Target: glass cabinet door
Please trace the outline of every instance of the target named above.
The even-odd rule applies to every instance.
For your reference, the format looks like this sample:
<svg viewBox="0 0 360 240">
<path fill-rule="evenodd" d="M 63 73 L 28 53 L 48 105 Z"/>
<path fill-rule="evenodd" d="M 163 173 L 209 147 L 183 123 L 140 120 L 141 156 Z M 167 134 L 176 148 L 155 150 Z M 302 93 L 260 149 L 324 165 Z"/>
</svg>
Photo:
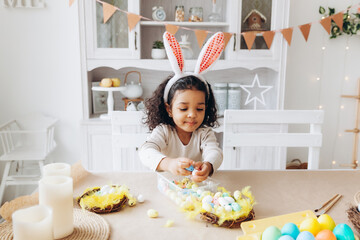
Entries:
<svg viewBox="0 0 360 240">
<path fill-rule="evenodd" d="M 87 50 L 88 58 L 93 59 L 139 59 L 140 55 L 139 46 L 139 24 L 130 32 L 128 27 L 127 14 L 117 10 L 105 24 L 103 21 L 103 4 L 96 1 L 85 1 L 85 20 L 87 40 Z M 102 0 L 122 10 L 137 14 L 139 13 L 139 5 L 137 0 Z"/>
</svg>

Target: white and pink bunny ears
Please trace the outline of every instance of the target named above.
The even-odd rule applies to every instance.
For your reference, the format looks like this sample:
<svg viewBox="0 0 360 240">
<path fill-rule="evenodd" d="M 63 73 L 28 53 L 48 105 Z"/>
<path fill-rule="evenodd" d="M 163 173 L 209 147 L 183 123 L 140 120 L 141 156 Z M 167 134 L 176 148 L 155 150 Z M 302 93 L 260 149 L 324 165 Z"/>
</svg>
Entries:
<svg viewBox="0 0 360 240">
<path fill-rule="evenodd" d="M 224 48 L 224 35 L 221 31 L 215 34 L 206 42 L 199 55 L 195 68 L 195 72 L 183 72 L 184 64 L 184 58 L 179 44 L 174 36 L 170 33 L 166 31 L 163 36 L 164 44 L 168 58 L 170 62 L 172 68 L 175 74 L 174 77 L 169 80 L 165 88 L 164 93 L 164 100 L 166 104 L 168 100 L 168 95 L 171 88 L 174 83 L 178 80 L 183 77 L 192 75 L 197 77 L 202 80 L 205 84 L 209 93 L 208 86 L 206 81 L 202 75 L 210 69 L 210 67 L 214 64 L 221 54 Z"/>
</svg>

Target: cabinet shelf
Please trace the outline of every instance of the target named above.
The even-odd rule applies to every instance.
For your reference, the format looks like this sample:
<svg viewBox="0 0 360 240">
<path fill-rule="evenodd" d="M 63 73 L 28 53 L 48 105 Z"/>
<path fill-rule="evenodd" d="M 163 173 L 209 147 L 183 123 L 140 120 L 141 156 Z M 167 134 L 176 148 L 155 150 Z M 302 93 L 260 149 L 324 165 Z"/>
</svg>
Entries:
<svg viewBox="0 0 360 240">
<path fill-rule="evenodd" d="M 165 24 L 169 24 L 178 26 L 195 27 L 227 27 L 230 25 L 226 22 L 187 22 L 165 21 L 162 22 L 158 21 L 141 21 L 140 24 L 142 26 L 164 26 Z"/>
</svg>

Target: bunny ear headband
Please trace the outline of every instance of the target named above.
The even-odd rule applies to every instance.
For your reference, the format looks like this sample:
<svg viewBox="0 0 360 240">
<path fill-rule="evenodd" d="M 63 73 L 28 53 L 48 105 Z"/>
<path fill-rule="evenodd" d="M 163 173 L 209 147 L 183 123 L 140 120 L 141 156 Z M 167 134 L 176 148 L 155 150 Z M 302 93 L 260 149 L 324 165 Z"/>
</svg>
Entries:
<svg viewBox="0 0 360 240">
<path fill-rule="evenodd" d="M 179 44 L 174 36 L 170 33 L 166 31 L 163 36 L 164 44 L 168 58 L 170 62 L 172 68 L 175 74 L 168 82 L 165 88 L 164 93 L 164 100 L 166 104 L 168 100 L 168 95 L 171 88 L 174 83 L 178 80 L 183 77 L 192 75 L 197 77 L 205 83 L 208 92 L 209 94 L 208 84 L 205 79 L 202 75 L 210 69 L 210 68 L 220 56 L 224 48 L 224 35 L 221 31 L 215 34 L 206 42 L 199 55 L 195 68 L 195 72 L 183 72 L 184 64 L 184 58 Z"/>
</svg>

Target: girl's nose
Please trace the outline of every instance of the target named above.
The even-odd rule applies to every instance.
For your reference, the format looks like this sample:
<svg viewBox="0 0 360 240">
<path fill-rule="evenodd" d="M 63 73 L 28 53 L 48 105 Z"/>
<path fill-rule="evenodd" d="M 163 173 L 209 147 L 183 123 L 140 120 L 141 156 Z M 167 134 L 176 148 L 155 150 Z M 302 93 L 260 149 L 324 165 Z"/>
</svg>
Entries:
<svg viewBox="0 0 360 240">
<path fill-rule="evenodd" d="M 191 111 L 188 113 L 188 117 L 191 118 L 196 117 L 196 111 Z"/>
</svg>

